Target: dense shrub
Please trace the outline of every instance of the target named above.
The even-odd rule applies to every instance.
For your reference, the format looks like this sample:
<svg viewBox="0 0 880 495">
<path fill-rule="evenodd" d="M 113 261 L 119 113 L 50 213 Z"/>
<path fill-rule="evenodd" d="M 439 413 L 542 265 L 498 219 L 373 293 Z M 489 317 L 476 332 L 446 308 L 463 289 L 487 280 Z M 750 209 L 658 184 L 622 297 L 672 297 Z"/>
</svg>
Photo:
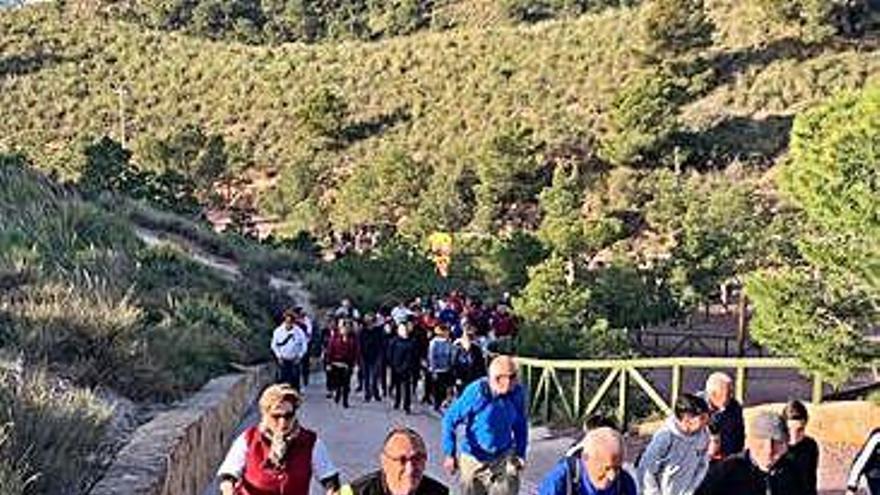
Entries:
<svg viewBox="0 0 880 495">
<path fill-rule="evenodd" d="M 614 164 L 621 165 L 643 163 L 652 153 L 656 154 L 658 146 L 679 127 L 678 114 L 681 101 L 681 92 L 671 77 L 662 71 L 651 70 L 642 73 L 627 82 L 619 91 L 615 97 L 608 115 L 608 127 L 602 139 L 602 153 L 604 158 Z"/>
<path fill-rule="evenodd" d="M 423 164 L 415 161 L 401 151 L 394 149 L 371 165 L 358 168 L 340 189 L 333 215 L 339 219 L 333 222 L 345 228 L 360 225 L 395 225 L 413 214 L 420 203 L 419 199 L 430 178 L 430 169 Z"/>
<path fill-rule="evenodd" d="M 349 112 L 347 100 L 337 91 L 327 86 L 321 86 L 305 96 L 302 104 L 297 111 L 297 115 L 302 125 L 317 136 L 332 140 L 340 139 L 343 134 L 344 126 Z"/>
<path fill-rule="evenodd" d="M 578 282 L 568 283 L 565 261 L 557 256 L 552 256 L 543 262 L 529 269 L 529 281 L 520 295 L 514 298 L 513 304 L 516 314 L 522 321 L 517 350 L 525 355 L 549 358 L 592 358 L 615 355 L 625 351 L 626 346 L 623 334 L 611 328 L 606 320 L 592 313 L 590 309 L 591 292 Z"/>
<path fill-rule="evenodd" d="M 714 26 L 706 11 L 703 0 L 651 0 L 646 3 L 642 25 L 644 40 L 648 53 L 661 57 L 672 55 L 678 55 L 693 50 L 707 47 L 712 45 L 712 37 Z"/>
<path fill-rule="evenodd" d="M 327 301 L 335 305 L 343 297 L 350 297 L 360 308 L 375 309 L 382 304 L 442 292 L 444 288 L 444 284 L 437 274 L 433 262 L 416 247 L 401 239 L 396 238 L 388 241 L 372 252 L 361 254 L 350 254 L 334 261 L 322 269 L 320 274 L 307 275 L 305 282 L 310 290 L 314 290 L 318 302 Z"/>
</svg>

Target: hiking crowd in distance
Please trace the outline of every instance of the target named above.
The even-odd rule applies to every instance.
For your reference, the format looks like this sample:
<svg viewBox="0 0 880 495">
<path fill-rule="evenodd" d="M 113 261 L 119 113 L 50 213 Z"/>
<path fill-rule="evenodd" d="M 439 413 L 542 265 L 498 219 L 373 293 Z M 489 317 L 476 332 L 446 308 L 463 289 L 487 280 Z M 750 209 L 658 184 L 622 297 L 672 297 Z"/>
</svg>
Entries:
<svg viewBox="0 0 880 495">
<path fill-rule="evenodd" d="M 309 356 L 321 357 L 327 377 L 327 396 L 348 409 L 351 381 L 367 401 L 391 399 L 394 407 L 411 414 L 412 396 L 421 390 L 421 399 L 441 415 L 442 467 L 457 480 L 453 490 L 464 495 L 515 495 L 521 492 L 522 472 L 528 468 L 528 423 L 527 392 L 519 382 L 515 358 L 497 351 L 513 349 L 510 341 L 516 334 L 516 323 L 505 301 L 485 308 L 479 301 L 453 293 L 444 298 L 419 299 L 363 315 L 346 299 L 330 313 L 329 332 L 321 333 L 311 318 L 298 308 L 284 312 L 283 322 L 273 333 L 272 350 L 278 362 L 278 383 L 264 390 L 260 400 L 260 422 L 237 437 L 218 473 L 222 495 L 308 495 L 312 477 L 331 495 L 448 495 L 450 488 L 425 473 L 429 453 L 421 433 L 405 426 L 392 426 L 378 449 L 378 467 L 345 484 L 319 435 L 299 423 L 296 413 L 303 399 L 298 388 L 309 385 Z M 703 390 L 682 394 L 673 404 L 673 412 L 632 465 L 624 464 L 625 438 L 611 419 L 594 417 L 586 421 L 584 434 L 541 479 L 537 495 L 816 495 L 819 445 L 805 433 L 809 417 L 806 405 L 793 399 L 780 411 L 759 411 L 746 423 L 741 406 L 733 396 L 733 380 L 722 371 L 709 375 Z M 853 463 L 846 493 L 855 494 L 864 480 L 870 495 L 880 495 L 880 429 L 874 430 Z"/>
</svg>

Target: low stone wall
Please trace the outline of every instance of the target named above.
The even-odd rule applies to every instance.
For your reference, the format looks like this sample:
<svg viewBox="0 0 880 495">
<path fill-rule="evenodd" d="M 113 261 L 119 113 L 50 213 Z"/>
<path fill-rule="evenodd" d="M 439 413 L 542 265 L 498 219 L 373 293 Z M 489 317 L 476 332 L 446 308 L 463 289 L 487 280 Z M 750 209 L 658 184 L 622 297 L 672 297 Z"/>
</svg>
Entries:
<svg viewBox="0 0 880 495">
<path fill-rule="evenodd" d="M 98 484 L 90 491 L 90 495 L 198 495 L 210 481 L 217 466 L 225 454 L 235 429 L 260 388 L 269 382 L 272 377 L 267 366 L 244 369 L 243 373 L 218 377 L 210 381 L 198 392 L 171 410 L 160 414 L 137 430 Z"/>
</svg>

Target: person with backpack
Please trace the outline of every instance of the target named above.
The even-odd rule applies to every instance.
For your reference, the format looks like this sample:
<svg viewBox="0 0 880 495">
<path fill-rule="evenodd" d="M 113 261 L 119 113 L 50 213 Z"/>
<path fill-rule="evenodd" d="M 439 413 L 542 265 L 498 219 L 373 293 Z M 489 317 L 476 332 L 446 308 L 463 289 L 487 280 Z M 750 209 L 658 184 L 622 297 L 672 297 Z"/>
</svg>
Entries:
<svg viewBox="0 0 880 495">
<path fill-rule="evenodd" d="M 643 495 L 692 495 L 696 490 L 705 476 L 709 467 L 708 447 L 709 439 L 707 428 L 709 413 L 709 407 L 705 400 L 693 394 L 683 394 L 674 404 L 674 413 L 654 435 L 637 463 L 638 477 Z"/>
<path fill-rule="evenodd" d="M 538 489 L 538 495 L 638 495 L 636 481 L 623 469 L 624 445 L 622 435 L 611 427 L 600 427 L 588 431 L 580 447 L 580 455 L 563 457 L 542 480 Z"/>
<path fill-rule="evenodd" d="M 301 360 L 306 356 L 308 349 L 308 341 L 304 331 L 298 321 L 295 311 L 287 309 L 284 313 L 283 322 L 273 332 L 270 348 L 278 364 L 278 382 L 289 384 L 298 391 L 300 387 Z"/>
<path fill-rule="evenodd" d="M 441 407 L 448 398 L 449 391 L 451 384 L 451 375 L 453 346 L 449 339 L 449 329 L 444 325 L 439 325 L 435 330 L 435 336 L 430 342 L 427 355 L 427 365 L 433 387 L 433 407 L 436 412 L 440 412 Z"/>
<path fill-rule="evenodd" d="M 442 422 L 442 446 L 445 457 L 443 465 L 450 475 L 460 470 L 460 494 L 465 495 L 515 495 L 519 493 L 521 473 L 524 468 L 528 441 L 528 425 L 524 388 L 518 383 L 516 362 L 509 356 L 500 356 L 491 362 L 488 376 L 470 384 L 445 412 Z M 463 428 L 462 442 L 458 442 L 458 427 Z"/>
</svg>

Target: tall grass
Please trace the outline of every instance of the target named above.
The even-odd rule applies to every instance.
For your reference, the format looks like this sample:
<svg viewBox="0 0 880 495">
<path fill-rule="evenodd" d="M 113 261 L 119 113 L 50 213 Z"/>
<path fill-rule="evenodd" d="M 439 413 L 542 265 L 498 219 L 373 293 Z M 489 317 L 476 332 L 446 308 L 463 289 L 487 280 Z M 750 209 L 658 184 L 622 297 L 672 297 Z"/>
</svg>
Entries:
<svg viewBox="0 0 880 495">
<path fill-rule="evenodd" d="M 0 484 L 0 493 L 21 495 L 28 494 L 75 494 L 81 492 L 80 484 L 95 448 L 99 445 L 113 410 L 88 390 L 66 387 L 51 381 L 43 371 L 20 375 L 8 372 L 0 372 L 0 413 L 0 422 L 6 426 L 0 433 L 0 479 L 8 479 L 11 483 Z"/>
<path fill-rule="evenodd" d="M 267 287 L 246 279 L 236 286 L 171 249 L 151 249 L 139 242 L 128 220 L 82 200 L 31 171 L 23 160 L 0 156 L 0 281 L 5 289 L 0 292 L 0 346 L 15 348 L 31 362 L 49 363 L 50 368 L 83 385 L 108 385 L 135 399 L 175 399 L 229 368 L 230 361 L 251 362 L 266 357 L 261 330 L 273 327 L 272 311 L 285 303 L 272 295 Z"/>
</svg>

